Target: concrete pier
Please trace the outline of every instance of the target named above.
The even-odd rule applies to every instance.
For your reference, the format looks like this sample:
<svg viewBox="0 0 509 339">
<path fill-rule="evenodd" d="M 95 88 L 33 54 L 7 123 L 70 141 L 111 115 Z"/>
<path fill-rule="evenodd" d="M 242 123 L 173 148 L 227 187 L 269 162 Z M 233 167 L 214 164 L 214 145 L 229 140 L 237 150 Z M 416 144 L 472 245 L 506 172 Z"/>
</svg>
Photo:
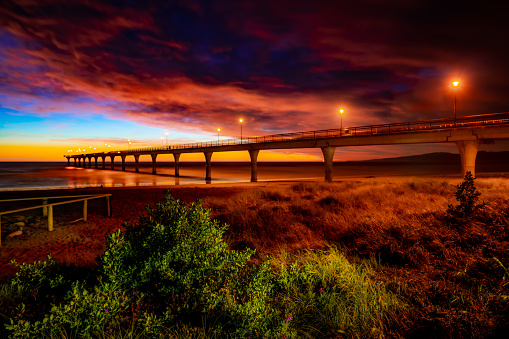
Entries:
<svg viewBox="0 0 509 339">
<path fill-rule="evenodd" d="M 179 159 L 181 154 L 179 153 L 173 153 L 174 159 L 174 165 L 175 173 L 175 177 L 179 177 Z"/>
<path fill-rule="evenodd" d="M 324 167 L 325 173 L 325 181 L 328 182 L 332 182 L 333 178 L 332 172 L 333 166 L 333 158 L 336 147 L 328 146 L 324 147 L 321 147 L 322 152 L 324 157 L 324 161 L 325 169 Z"/>
<path fill-rule="evenodd" d="M 97 169 L 98 167 L 98 156 L 94 156 L 95 164 L 94 163 L 94 168 Z"/>
<path fill-rule="evenodd" d="M 114 160 L 115 156 L 114 155 L 110 155 L 111 162 L 110 166 L 111 170 L 114 170 Z"/>
<path fill-rule="evenodd" d="M 152 162 L 152 174 L 156 174 L 156 162 L 157 154 L 151 154 Z"/>
<path fill-rule="evenodd" d="M 139 173 L 139 159 L 140 155 L 136 155 L 136 154 L 134 155 L 135 161 L 135 172 L 138 173 Z"/>
<path fill-rule="evenodd" d="M 106 156 L 101 156 L 102 160 L 102 168 L 104 171 L 105 167 Z"/>
<path fill-rule="evenodd" d="M 259 150 L 248 150 L 249 153 L 251 161 L 251 182 L 257 182 L 257 159 L 259 152 Z"/>
<path fill-rule="evenodd" d="M 204 152 L 206 163 L 206 173 L 205 180 L 211 180 L 211 159 L 213 152 Z"/>
<path fill-rule="evenodd" d="M 476 140 L 469 140 L 467 141 L 457 141 L 456 144 L 458 148 L 461 159 L 462 173 L 463 177 L 465 176 L 467 171 L 470 171 L 473 177 L 475 178 L 475 165 L 476 157 L 480 144 L 480 142 Z"/>
<path fill-rule="evenodd" d="M 251 181 L 257 181 L 257 158 L 260 150 L 283 150 L 320 148 L 324 158 L 324 173 L 325 181 L 329 182 L 333 181 L 333 157 L 337 147 L 355 147 L 359 146 L 448 143 L 457 145 L 461 157 L 462 171 L 463 176 L 469 170 L 475 177 L 475 163 L 480 144 L 489 144 L 499 140 L 509 140 L 509 112 L 497 113 L 418 121 L 351 127 L 347 129 L 330 129 L 269 135 L 245 138 L 241 141 L 236 139 L 223 140 L 219 143 L 214 141 L 175 145 L 168 147 L 153 147 L 131 150 L 123 150 L 98 153 L 64 155 L 70 164 L 70 158 L 74 159 L 74 164 L 78 163 L 78 167 L 86 167 L 86 157 L 91 162 L 90 157 L 102 157 L 105 169 L 105 159 L 108 155 L 112 160 L 110 169 L 114 169 L 114 156 L 118 155 L 122 157 L 123 163 L 122 169 L 125 170 L 125 157 L 133 155 L 135 159 L 135 171 L 139 173 L 139 156 L 144 155 L 150 155 L 152 159 L 153 174 L 156 174 L 156 159 L 158 154 L 173 154 L 175 161 L 175 177 L 179 177 L 180 173 L 179 159 L 182 153 L 204 153 L 206 164 L 205 180 L 211 180 L 211 159 L 213 152 L 224 152 L 249 151 L 251 163 Z"/>
</svg>

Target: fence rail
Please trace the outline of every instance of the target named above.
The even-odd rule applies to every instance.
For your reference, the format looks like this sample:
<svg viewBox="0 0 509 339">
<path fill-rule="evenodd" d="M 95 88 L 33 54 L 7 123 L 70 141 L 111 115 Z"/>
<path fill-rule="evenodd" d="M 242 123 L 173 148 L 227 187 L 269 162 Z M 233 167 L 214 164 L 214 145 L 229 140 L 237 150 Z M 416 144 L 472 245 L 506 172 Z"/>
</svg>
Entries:
<svg viewBox="0 0 509 339">
<path fill-rule="evenodd" d="M 42 199 L 44 204 L 35 206 L 27 207 L 13 210 L 5 211 L 0 212 L 0 236 L 1 234 L 1 219 L 2 215 L 13 213 L 21 212 L 34 209 L 42 209 L 43 216 L 47 216 L 48 220 L 48 231 L 53 231 L 53 206 L 66 204 L 83 201 L 83 220 L 87 222 L 88 208 L 88 200 L 106 197 L 107 205 L 107 214 L 109 218 L 111 215 L 111 209 L 110 200 L 111 194 L 102 194 L 98 195 L 92 195 L 70 196 L 43 197 L 19 199 L 14 199 L 0 200 L 0 202 L 22 201 L 25 200 L 37 200 Z M 79 198 L 75 199 L 66 201 L 51 203 L 47 203 L 48 199 L 58 199 L 60 198 Z M 1 236 L 0 238 L 0 247 L 1 245 Z"/>
<path fill-rule="evenodd" d="M 167 150 L 183 150 L 187 149 L 248 144 L 266 143 L 270 143 L 286 141 L 303 141 L 301 140 L 353 137 L 409 133 L 466 127 L 488 126 L 509 124 L 509 112 L 497 113 L 451 118 L 435 119 L 431 120 L 361 126 L 339 129 L 332 129 L 287 133 L 237 139 L 225 139 L 214 141 L 189 143 L 157 147 L 152 147 L 87 154 L 68 155 L 65 157 L 102 156 L 113 156 L 121 154 L 146 153 Z"/>
</svg>

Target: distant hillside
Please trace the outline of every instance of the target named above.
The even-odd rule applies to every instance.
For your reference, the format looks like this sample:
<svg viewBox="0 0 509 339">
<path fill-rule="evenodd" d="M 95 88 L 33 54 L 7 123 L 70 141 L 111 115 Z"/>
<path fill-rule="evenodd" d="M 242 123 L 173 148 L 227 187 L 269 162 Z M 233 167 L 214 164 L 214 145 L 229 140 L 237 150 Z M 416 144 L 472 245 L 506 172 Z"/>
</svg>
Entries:
<svg viewBox="0 0 509 339">
<path fill-rule="evenodd" d="M 418 155 L 389 158 L 367 160 L 357 162 L 382 163 L 444 163 L 458 163 L 460 160 L 460 155 L 446 152 L 437 152 L 433 153 Z M 477 165 L 490 163 L 491 164 L 509 164 L 509 151 L 495 152 L 479 151 L 476 160 Z"/>
</svg>

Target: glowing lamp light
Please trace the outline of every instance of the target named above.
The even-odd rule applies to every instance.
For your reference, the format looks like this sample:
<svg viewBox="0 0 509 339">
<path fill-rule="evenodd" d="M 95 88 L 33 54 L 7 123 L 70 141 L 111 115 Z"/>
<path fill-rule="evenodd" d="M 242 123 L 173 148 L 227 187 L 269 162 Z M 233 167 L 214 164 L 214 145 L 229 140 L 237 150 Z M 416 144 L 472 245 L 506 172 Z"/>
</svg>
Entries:
<svg viewBox="0 0 509 339">
<path fill-rule="evenodd" d="M 452 82 L 452 86 L 455 87 L 459 87 L 460 82 L 457 80 L 456 80 Z"/>
<path fill-rule="evenodd" d="M 344 108 L 341 107 L 337 109 L 339 110 L 337 111 L 340 116 L 341 120 L 341 130 L 343 129 L 342 124 L 342 118 L 345 113 L 345 112 Z"/>
</svg>

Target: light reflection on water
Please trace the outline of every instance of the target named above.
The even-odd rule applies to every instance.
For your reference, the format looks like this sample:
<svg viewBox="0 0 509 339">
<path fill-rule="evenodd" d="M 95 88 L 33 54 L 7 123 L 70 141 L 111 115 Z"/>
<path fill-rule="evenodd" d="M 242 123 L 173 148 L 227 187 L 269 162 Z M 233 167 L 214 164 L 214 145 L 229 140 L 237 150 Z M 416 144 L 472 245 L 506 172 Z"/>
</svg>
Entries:
<svg viewBox="0 0 509 339">
<path fill-rule="evenodd" d="M 106 164 L 105 171 L 99 164 L 99 169 L 68 166 L 64 163 L 0 163 L 0 191 L 39 189 L 102 187 L 170 186 L 175 185 L 201 185 L 213 183 L 237 183 L 250 181 L 250 163 L 228 163 L 222 162 L 212 163 L 212 181 L 205 181 L 205 163 L 180 162 L 180 177 L 175 177 L 173 163 L 162 162 L 157 164 L 157 175 L 152 175 L 152 168 L 151 163 L 140 163 L 140 173 L 135 173 L 134 163 L 126 163 L 126 171 L 121 171 L 121 164 L 115 165 L 115 170 L 110 170 L 110 163 Z M 458 174 L 461 168 L 459 164 L 455 162 L 438 164 L 408 163 L 404 164 L 356 163 L 339 163 L 334 165 L 334 180 L 348 177 L 413 175 L 417 176 L 434 175 L 451 175 Z M 324 176 L 323 163 L 258 163 L 258 181 L 309 180 L 323 180 Z"/>
<path fill-rule="evenodd" d="M 151 164 L 140 164 L 140 173 L 135 173 L 134 164 L 127 164 L 126 171 L 122 171 L 120 166 L 115 166 L 115 170 L 111 171 L 108 163 L 105 170 L 92 168 L 83 168 L 71 166 L 66 166 L 62 163 L 0 163 L 0 191 L 39 189 L 48 189 L 96 187 L 122 187 L 155 186 L 190 185 L 207 184 L 204 178 L 205 174 L 205 166 L 201 163 L 180 163 L 180 177 L 175 177 L 173 164 L 158 163 L 157 175 L 151 175 L 152 169 Z M 213 178 L 212 183 L 249 182 L 250 178 L 250 165 L 242 163 L 226 164 L 218 163 L 213 165 L 212 172 Z"/>
</svg>

